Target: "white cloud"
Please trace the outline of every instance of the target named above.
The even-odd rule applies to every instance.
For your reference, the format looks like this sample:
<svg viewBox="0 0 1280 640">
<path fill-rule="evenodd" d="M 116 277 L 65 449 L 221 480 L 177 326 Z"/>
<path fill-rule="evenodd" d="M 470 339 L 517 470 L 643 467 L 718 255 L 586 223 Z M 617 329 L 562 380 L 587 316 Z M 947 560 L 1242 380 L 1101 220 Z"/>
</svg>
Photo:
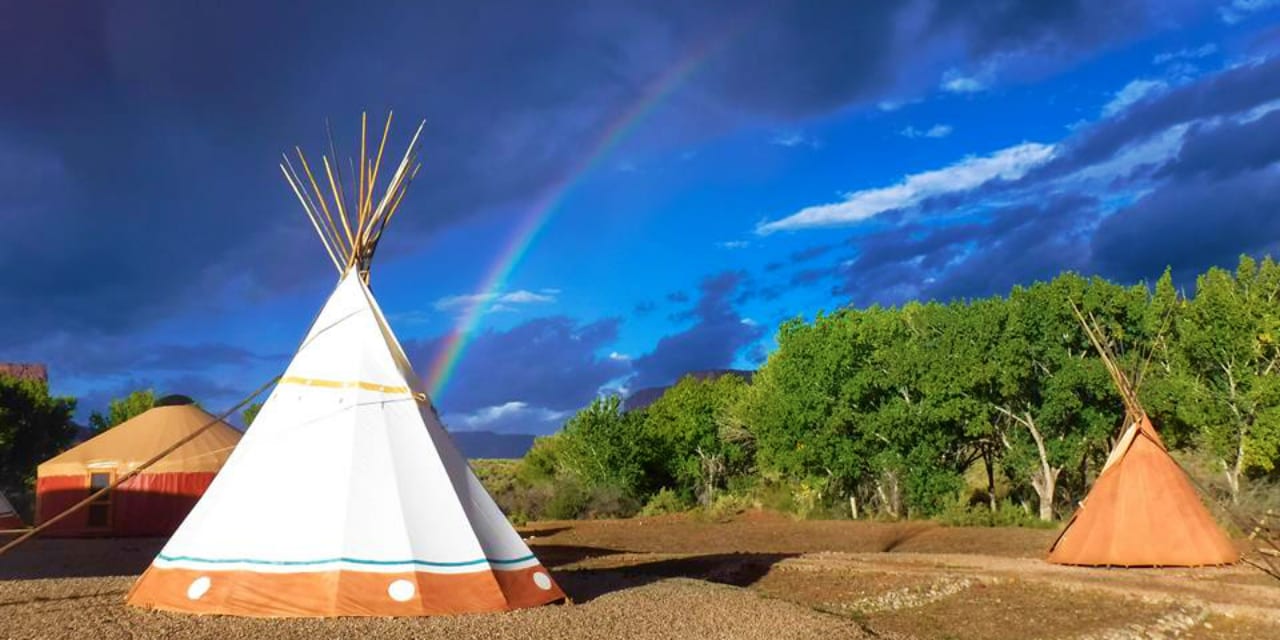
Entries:
<svg viewBox="0 0 1280 640">
<path fill-rule="evenodd" d="M 921 100 L 916 99 L 892 99 L 888 100 L 884 100 L 877 103 L 877 108 L 881 111 L 888 112 L 892 112 L 902 108 L 908 105 L 915 104 Z"/>
<path fill-rule="evenodd" d="M 963 74 L 957 70 L 951 69 L 944 74 L 940 86 L 942 90 L 952 93 L 974 93 L 986 90 L 989 85 L 989 79 L 983 74 L 969 76 Z"/>
<path fill-rule="evenodd" d="M 526 422 L 531 424 L 544 423 L 561 420 L 573 412 L 560 412 L 540 407 L 531 406 L 521 401 L 511 401 L 503 404 L 483 408 L 468 414 L 452 414 L 447 417 L 447 421 L 451 428 L 461 427 L 468 430 L 478 430 L 496 426 L 515 421 Z"/>
<path fill-rule="evenodd" d="M 952 126 L 944 124 L 936 124 L 927 129 L 918 129 L 913 126 L 909 126 L 903 129 L 899 133 L 903 136 L 909 138 L 942 138 L 948 136 L 953 130 Z"/>
<path fill-rule="evenodd" d="M 433 305 L 436 310 L 441 311 L 469 308 L 477 304 L 488 303 L 493 305 L 489 311 L 509 311 L 514 310 L 513 305 L 542 304 L 555 302 L 559 289 L 544 289 L 537 293 L 525 290 L 503 293 L 492 292 L 446 296 L 435 301 Z"/>
<path fill-rule="evenodd" d="M 1280 6 L 1280 0 L 1233 0 L 1229 3 L 1218 7 L 1219 17 L 1228 24 L 1235 24 L 1247 18 L 1249 14 L 1261 12 L 1274 7 Z"/>
<path fill-rule="evenodd" d="M 1110 117 L 1126 109 L 1135 103 L 1149 96 L 1166 90 L 1169 86 L 1162 80 L 1134 79 L 1118 92 L 1114 96 L 1102 109 L 1103 116 Z"/>
<path fill-rule="evenodd" d="M 778 231 L 850 225 L 888 211 L 910 207 L 930 197 L 971 190 L 993 179 L 1015 180 L 1053 156 L 1055 146 L 1036 143 L 1023 143 L 982 157 L 968 157 L 945 168 L 909 175 L 896 185 L 861 190 L 847 194 L 842 202 L 808 207 L 782 219 L 761 224 L 757 228 L 757 233 L 766 234 Z"/>
<path fill-rule="evenodd" d="M 799 132 L 784 132 L 776 135 L 770 140 L 770 144 L 791 148 L 802 146 L 807 146 L 813 148 L 819 148 L 820 142 L 816 139 Z"/>
<path fill-rule="evenodd" d="M 1153 58 L 1152 63 L 1158 65 L 1162 65 L 1177 60 L 1190 60 L 1202 58 L 1212 55 L 1218 51 L 1217 45 L 1213 43 L 1209 43 L 1200 47 L 1192 49 L 1183 49 L 1176 51 L 1160 53 Z"/>
<path fill-rule="evenodd" d="M 716 246 L 723 249 L 742 249 L 750 247 L 750 242 L 742 240 L 738 240 L 736 241 L 727 241 L 717 242 Z"/>
</svg>

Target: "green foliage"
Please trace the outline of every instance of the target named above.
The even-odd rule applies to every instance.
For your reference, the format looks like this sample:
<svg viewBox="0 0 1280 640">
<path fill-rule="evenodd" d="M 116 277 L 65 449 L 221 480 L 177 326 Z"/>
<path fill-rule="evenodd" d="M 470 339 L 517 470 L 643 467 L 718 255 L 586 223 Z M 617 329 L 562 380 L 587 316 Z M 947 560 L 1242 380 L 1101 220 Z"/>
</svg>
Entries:
<svg viewBox="0 0 1280 640">
<path fill-rule="evenodd" d="M 962 501 L 954 502 L 936 516 L 935 520 L 949 526 L 1053 528 L 1058 524 L 1041 520 L 1029 511 L 1006 500 L 999 503 L 995 511 L 985 505 L 971 505 Z"/>
<path fill-rule="evenodd" d="M 646 517 L 651 517 L 683 512 L 691 508 L 692 504 L 681 498 L 677 492 L 669 488 L 663 488 L 651 497 L 641 510 L 639 515 Z"/>
<path fill-rule="evenodd" d="M 71 421 L 76 405 L 75 398 L 51 396 L 46 382 L 0 375 L 0 488 L 15 504 L 15 508 L 22 510 L 29 506 L 27 498 L 33 488 L 37 465 L 65 449 L 75 436 L 75 428 Z"/>
<path fill-rule="evenodd" d="M 1280 266 L 1268 257 L 1260 263 L 1244 256 L 1234 274 L 1215 268 L 1198 278 L 1195 297 L 1186 302 L 1176 322 L 1176 362 L 1182 388 L 1191 401 L 1179 404 L 1179 416 L 1187 422 L 1199 426 L 1199 442 L 1218 458 L 1234 499 L 1239 494 L 1241 477 L 1251 473 L 1261 475 L 1273 471 L 1280 453 L 1280 332 Z"/>
<path fill-rule="evenodd" d="M 1224 496 L 1255 501 L 1247 483 L 1267 488 L 1280 480 L 1280 264 L 1245 257 L 1234 272 L 1214 268 L 1199 278 L 1193 298 L 1182 298 L 1167 271 L 1153 286 L 1126 286 L 1070 273 L 1012 290 L 1007 296 L 951 303 L 913 303 L 895 308 L 846 309 L 782 323 L 775 338 L 778 346 L 749 384 L 734 376 L 681 380 L 644 411 L 623 413 L 618 398 L 599 399 L 570 419 L 560 434 L 539 440 L 513 475 L 523 497 L 522 514 L 553 513 L 560 517 L 626 512 L 634 502 L 645 504 L 645 514 L 667 513 L 701 502 L 703 513 L 731 513 L 748 502 L 803 517 L 931 517 L 958 524 L 1025 526 L 1067 515 L 1086 494 L 1124 426 L 1124 406 L 1111 377 L 1075 313 L 1098 325 L 1122 372 L 1137 385 L 1143 404 L 1173 449 L 1195 450 Z"/>
<path fill-rule="evenodd" d="M 597 399 L 567 422 L 554 447 L 554 461 L 543 460 L 538 463 L 551 466 L 557 478 L 572 476 L 588 487 L 612 487 L 631 497 L 640 499 L 663 484 L 669 476 L 665 473 L 659 451 L 649 439 L 644 427 L 643 413 L 621 412 L 621 400 L 616 395 Z"/>
<path fill-rule="evenodd" d="M 720 493 L 709 506 L 705 507 L 705 514 L 708 519 L 718 522 L 726 521 L 753 508 L 755 504 L 751 497 L 729 493 Z"/>
<path fill-rule="evenodd" d="M 156 399 L 154 391 L 149 389 L 135 391 L 123 398 L 114 399 L 110 401 L 107 416 L 94 410 L 89 419 L 89 424 L 95 434 L 100 433 L 125 422 L 137 416 L 154 407 Z"/>
<path fill-rule="evenodd" d="M 242 411 L 242 418 L 243 424 L 246 428 L 250 427 L 263 406 L 263 402 L 253 402 Z"/>
<path fill-rule="evenodd" d="M 721 437 L 721 427 L 729 407 L 737 401 L 747 385 L 741 378 L 733 375 L 724 375 L 707 381 L 687 376 L 669 389 L 645 411 L 643 421 L 644 436 L 656 455 L 655 462 L 664 480 L 668 479 L 684 496 L 696 496 L 706 505 L 712 501 L 715 490 L 722 486 L 728 474 L 744 467 L 746 457 L 741 447 Z"/>
</svg>

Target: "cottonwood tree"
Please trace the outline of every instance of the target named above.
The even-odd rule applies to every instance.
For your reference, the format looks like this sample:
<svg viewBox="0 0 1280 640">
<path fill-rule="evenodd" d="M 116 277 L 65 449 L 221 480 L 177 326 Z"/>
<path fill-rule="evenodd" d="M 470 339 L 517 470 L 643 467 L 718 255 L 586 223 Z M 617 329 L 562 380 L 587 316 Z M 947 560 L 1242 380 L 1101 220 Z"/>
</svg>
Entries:
<svg viewBox="0 0 1280 640">
<path fill-rule="evenodd" d="M 661 471 L 656 450 L 645 433 L 643 412 L 622 412 L 621 398 L 611 395 L 595 400 L 567 421 L 563 430 L 556 438 L 554 449 L 558 473 L 572 474 L 590 486 L 606 486 L 613 487 L 632 497 L 641 498 L 664 484 L 667 479 Z"/>
<path fill-rule="evenodd" d="M 1198 278 L 1194 298 L 1187 302 L 1177 321 L 1177 346 L 1186 369 L 1187 387 L 1193 398 L 1180 406 L 1182 418 L 1197 425 L 1203 446 L 1218 458 L 1233 502 L 1239 499 L 1242 479 L 1250 470 L 1273 471 L 1280 448 L 1280 297 L 1280 266 L 1268 257 L 1260 262 L 1242 256 L 1235 274 L 1215 267 Z"/>
<path fill-rule="evenodd" d="M 62 451 L 69 445 L 75 434 L 75 428 L 71 420 L 76 404 L 75 398 L 51 396 L 46 381 L 22 379 L 0 374 L 0 488 L 11 498 L 19 499 L 27 493 L 34 483 L 36 466 L 42 461 Z"/>
<path fill-rule="evenodd" d="M 711 505 L 716 491 L 724 482 L 728 471 L 741 467 L 745 460 L 743 449 L 733 442 L 721 437 L 721 425 L 727 412 L 746 388 L 747 383 L 737 375 L 726 374 L 710 379 L 698 379 L 688 375 L 665 391 L 661 397 L 645 409 L 643 423 L 648 441 L 656 447 L 662 465 L 679 490 L 696 497 L 705 505 Z"/>
<path fill-rule="evenodd" d="M 1132 303 L 1142 295 L 1141 288 L 1126 290 L 1100 279 L 1089 281 L 1073 274 L 1065 274 L 1051 281 L 1013 290 L 1007 302 L 1002 339 L 991 355 L 996 364 L 992 403 L 1001 418 L 997 423 L 1012 469 L 1024 473 L 1037 497 L 1039 518 L 1053 520 L 1059 484 L 1064 470 L 1078 470 L 1078 484 L 1083 489 L 1089 455 L 1107 451 L 1120 424 L 1119 400 L 1102 363 L 1098 360 L 1071 309 L 1071 301 L 1079 300 L 1085 312 L 1099 318 L 1111 334 L 1126 340 L 1139 330 Z"/>
<path fill-rule="evenodd" d="M 141 414 L 154 407 L 156 399 L 154 390 L 149 389 L 135 391 L 123 398 L 117 398 L 110 401 L 106 416 L 96 411 L 90 415 L 89 422 L 94 433 L 100 433 L 119 425 Z"/>
<path fill-rule="evenodd" d="M 821 478 L 828 491 L 839 491 L 853 499 L 860 483 L 868 478 L 870 454 L 856 426 L 857 412 L 846 400 L 845 387 L 849 380 L 864 370 L 875 347 L 860 325 L 860 312 L 843 311 L 832 314 L 821 314 L 810 324 L 797 319 L 783 323 L 776 336 L 779 347 L 752 379 L 751 389 L 729 410 L 733 419 L 750 433 L 758 472 L 767 479 L 787 479 L 793 481 Z"/>
</svg>

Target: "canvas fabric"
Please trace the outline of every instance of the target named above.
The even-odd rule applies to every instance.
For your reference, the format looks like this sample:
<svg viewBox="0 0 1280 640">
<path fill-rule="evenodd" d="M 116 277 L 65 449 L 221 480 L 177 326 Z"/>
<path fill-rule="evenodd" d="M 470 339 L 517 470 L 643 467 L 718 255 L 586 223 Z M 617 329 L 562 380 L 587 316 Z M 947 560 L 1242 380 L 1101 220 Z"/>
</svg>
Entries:
<svg viewBox="0 0 1280 640">
<path fill-rule="evenodd" d="M 486 492 L 439 422 L 421 384 L 366 285 L 349 271 L 331 296 L 286 371 L 220 474 L 130 592 L 129 605 L 178 611 L 253 616 L 401 616 L 501 610 L 538 605 L 564 598 L 562 592 Z"/>
<path fill-rule="evenodd" d="M 1231 564 L 1239 559 L 1238 551 L 1214 520 L 1185 473 L 1167 451 L 1146 415 L 1128 427 L 1090 491 L 1049 552 L 1048 561 L 1059 564 L 1099 566 L 1193 566 Z"/>
</svg>

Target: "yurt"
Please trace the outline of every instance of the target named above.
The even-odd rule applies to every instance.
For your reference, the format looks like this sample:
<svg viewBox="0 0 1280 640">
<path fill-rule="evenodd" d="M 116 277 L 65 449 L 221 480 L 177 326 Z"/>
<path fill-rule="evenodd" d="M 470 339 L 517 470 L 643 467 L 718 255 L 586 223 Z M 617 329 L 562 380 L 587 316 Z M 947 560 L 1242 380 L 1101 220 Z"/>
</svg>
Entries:
<svg viewBox="0 0 1280 640">
<path fill-rule="evenodd" d="M 342 178 L 330 167 L 349 166 L 326 156 L 323 165 L 333 200 L 320 190 L 300 152 L 299 159 L 306 181 L 289 165 L 281 166 L 339 273 L 335 288 L 245 436 L 207 492 L 136 583 L 127 598 L 129 605 L 182 612 L 263 617 L 411 616 L 504 610 L 541 605 L 565 598 L 562 591 L 497 506 L 450 439 L 368 285 L 369 268 L 376 246 L 416 170 L 417 134 L 378 200 L 374 194 L 386 131 L 375 160 L 365 155 L 362 134 L 358 182 L 353 178 L 344 192 Z"/>
<path fill-rule="evenodd" d="M 1077 315 L 1098 352 L 1120 394 L 1126 410 L 1126 426 L 1094 484 L 1049 551 L 1047 561 L 1057 564 L 1120 567 L 1160 567 L 1234 564 L 1240 554 L 1209 512 L 1184 470 L 1174 461 L 1139 401 L 1134 384 L 1119 367 L 1098 326 Z"/>
<path fill-rule="evenodd" d="M 239 431 L 220 421 L 169 455 L 88 506 L 51 525 L 46 536 L 166 536 L 172 534 L 206 490 L 242 437 Z M 50 519 L 104 487 L 183 438 L 217 420 L 183 396 L 169 396 L 157 402 L 157 406 L 37 466 L 37 525 Z"/>
</svg>

